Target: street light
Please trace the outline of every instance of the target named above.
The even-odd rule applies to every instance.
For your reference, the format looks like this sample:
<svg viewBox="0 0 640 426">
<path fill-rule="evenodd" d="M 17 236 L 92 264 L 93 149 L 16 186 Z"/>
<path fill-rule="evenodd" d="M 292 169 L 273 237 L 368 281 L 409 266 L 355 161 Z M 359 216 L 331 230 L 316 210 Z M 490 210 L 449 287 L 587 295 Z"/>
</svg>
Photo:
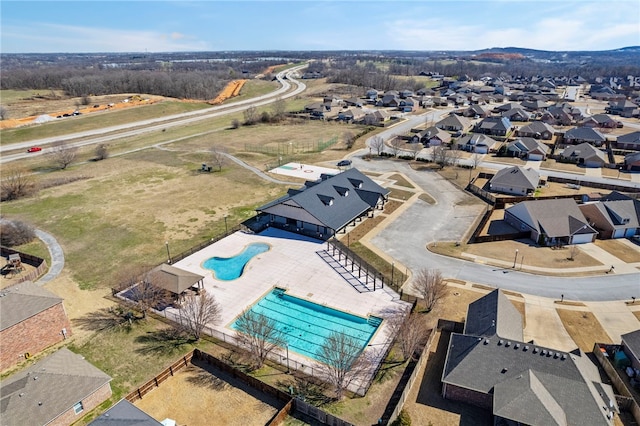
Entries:
<svg viewBox="0 0 640 426">
<path fill-rule="evenodd" d="M 519 250 L 517 248 L 515 251 L 514 263 L 513 266 L 514 269 L 516 266 L 516 265 L 518 253 Z"/>
<path fill-rule="evenodd" d="M 166 251 L 167 249 L 168 263 L 171 264 L 172 262 L 169 247 L 169 242 L 167 241 L 165 241 Z"/>
</svg>

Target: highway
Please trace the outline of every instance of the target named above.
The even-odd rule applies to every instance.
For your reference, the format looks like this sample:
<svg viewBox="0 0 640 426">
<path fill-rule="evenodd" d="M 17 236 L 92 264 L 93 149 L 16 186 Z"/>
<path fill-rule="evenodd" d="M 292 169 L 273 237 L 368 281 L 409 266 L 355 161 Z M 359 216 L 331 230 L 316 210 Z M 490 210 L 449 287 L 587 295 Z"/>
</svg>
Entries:
<svg viewBox="0 0 640 426">
<path fill-rule="evenodd" d="M 29 158 L 40 154 L 26 153 L 27 148 L 33 146 L 39 146 L 43 148 L 42 153 L 51 152 L 51 145 L 60 142 L 64 142 L 71 146 L 77 147 L 101 143 L 106 143 L 114 140 L 143 134 L 197 122 L 245 110 L 251 107 L 258 107 L 274 102 L 279 99 L 283 99 L 295 96 L 302 92 L 306 89 L 306 85 L 292 77 L 294 73 L 307 66 L 304 64 L 278 73 L 276 77 L 281 85 L 279 89 L 264 95 L 250 99 L 213 107 L 206 109 L 139 121 L 125 124 L 65 135 L 28 141 L 0 146 L 0 164 L 25 158 Z M 17 150 L 22 152 L 4 155 L 5 152 L 13 152 Z"/>
</svg>

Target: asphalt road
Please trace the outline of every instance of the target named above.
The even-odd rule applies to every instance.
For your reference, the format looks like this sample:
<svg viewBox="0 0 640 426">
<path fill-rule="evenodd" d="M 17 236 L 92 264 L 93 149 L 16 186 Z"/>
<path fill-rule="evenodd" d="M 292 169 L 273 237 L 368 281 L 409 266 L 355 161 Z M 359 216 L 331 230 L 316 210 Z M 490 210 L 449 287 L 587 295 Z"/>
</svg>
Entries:
<svg viewBox="0 0 640 426">
<path fill-rule="evenodd" d="M 462 194 L 457 188 L 434 172 L 412 170 L 405 161 L 379 160 L 364 161 L 361 156 L 367 151 L 361 151 L 350 158 L 354 167 L 375 172 L 388 172 L 392 171 L 404 173 L 438 201 L 434 206 L 418 200 L 393 222 L 372 239 L 372 244 L 399 261 L 411 270 L 416 271 L 422 268 L 438 268 L 448 277 L 539 296 L 557 298 L 562 294 L 569 300 L 599 301 L 620 300 L 629 300 L 633 296 L 640 297 L 640 273 L 572 278 L 536 275 L 484 265 L 439 255 L 426 250 L 426 245 L 430 242 L 443 240 L 450 241 L 459 241 L 475 217 L 484 208 L 480 206 L 467 206 L 456 204 L 461 200 Z"/>
<path fill-rule="evenodd" d="M 0 145 L 0 155 L 5 152 L 20 150 L 24 152 L 0 156 L 0 163 L 4 163 L 47 153 L 52 150 L 46 146 L 62 141 L 72 146 L 82 146 L 108 142 L 113 140 L 130 137 L 196 122 L 244 110 L 250 107 L 256 107 L 269 104 L 277 100 L 295 96 L 302 92 L 306 89 L 306 85 L 291 76 L 306 65 L 301 65 L 279 73 L 276 76 L 281 85 L 279 89 L 262 96 L 206 109 L 151 119 L 115 126 L 60 136 L 52 137 L 12 144 Z M 26 152 L 27 148 L 32 146 L 39 146 L 44 149 L 38 154 Z M 291 90 L 295 84 L 295 89 Z"/>
</svg>

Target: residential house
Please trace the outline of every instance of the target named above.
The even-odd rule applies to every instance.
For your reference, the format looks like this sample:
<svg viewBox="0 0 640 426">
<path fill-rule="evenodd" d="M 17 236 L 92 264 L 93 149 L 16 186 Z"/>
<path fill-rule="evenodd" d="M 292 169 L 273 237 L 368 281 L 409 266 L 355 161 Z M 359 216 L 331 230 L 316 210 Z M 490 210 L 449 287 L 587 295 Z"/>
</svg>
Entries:
<svg viewBox="0 0 640 426">
<path fill-rule="evenodd" d="M 625 155 L 624 160 L 624 164 L 623 168 L 628 171 L 640 171 L 640 152 L 637 152 Z"/>
<path fill-rule="evenodd" d="M 362 108 L 364 104 L 363 100 L 360 99 L 355 97 L 351 97 L 351 98 L 346 99 L 343 101 L 346 106 L 348 106 Z"/>
<path fill-rule="evenodd" d="M 497 141 L 486 135 L 482 134 L 473 133 L 464 136 L 457 141 L 458 149 L 470 152 L 481 154 L 486 154 L 490 152 L 498 143 Z"/>
<path fill-rule="evenodd" d="M 594 425 L 611 426 L 618 409 L 612 387 L 602 382 L 597 368 L 581 350 L 566 352 L 524 341 L 522 327 L 522 316 L 500 290 L 495 290 L 469 305 L 464 333 L 451 333 L 442 376 L 442 397 L 475 405 L 491 411 L 494 417 L 493 425 L 532 425 L 537 426 L 560 425 Z"/>
<path fill-rule="evenodd" d="M 462 111 L 462 115 L 466 117 L 479 118 L 486 118 L 489 114 L 489 112 L 481 107 L 480 105 L 474 104 Z"/>
<path fill-rule="evenodd" d="M 628 238 L 640 233 L 640 201 L 631 199 L 622 199 L 618 200 L 605 200 L 586 203 L 578 206 L 588 221 L 599 233 L 599 238 L 603 239 Z"/>
<path fill-rule="evenodd" d="M 630 117 L 638 116 L 639 112 L 639 108 L 637 104 L 634 103 L 627 100 L 617 100 L 615 101 L 610 101 L 608 105 L 605 109 L 606 113 L 614 115 L 618 115 L 629 118 Z"/>
<path fill-rule="evenodd" d="M 506 117 L 487 117 L 474 126 L 474 132 L 486 134 L 494 136 L 506 136 L 512 127 L 510 120 Z"/>
<path fill-rule="evenodd" d="M 390 191 L 382 187 L 354 167 L 333 176 L 324 175 L 320 180 L 312 182 L 306 182 L 304 186 L 297 190 L 290 189 L 287 195 L 257 208 L 259 216 L 267 218 L 270 225 L 313 236 L 322 239 L 328 238 L 356 221 L 373 214 L 374 209 L 382 209 Z"/>
<path fill-rule="evenodd" d="M 615 148 L 619 149 L 634 150 L 640 151 L 640 131 L 637 131 L 623 135 L 618 136 L 615 143 Z"/>
<path fill-rule="evenodd" d="M 532 116 L 531 114 L 521 108 L 514 108 L 507 111 L 501 113 L 501 116 L 507 118 L 511 121 L 518 122 L 523 122 L 531 120 Z"/>
<path fill-rule="evenodd" d="M 621 336 L 621 345 L 623 350 L 627 356 L 630 361 L 633 368 L 640 371 L 640 329 L 635 331 L 625 334 Z"/>
<path fill-rule="evenodd" d="M 449 144 L 452 138 L 451 134 L 445 131 L 434 126 L 431 127 L 415 134 L 411 139 L 411 143 L 422 143 L 425 147 L 434 146 L 438 146 L 444 144 Z"/>
<path fill-rule="evenodd" d="M 498 171 L 489 182 L 489 187 L 491 192 L 497 192 L 520 196 L 533 194 L 538 186 L 540 177 L 538 172 L 531 168 L 526 168 L 518 166 L 505 168 Z"/>
<path fill-rule="evenodd" d="M 521 107 L 527 111 L 534 112 L 542 111 L 542 110 L 546 109 L 548 105 L 545 101 L 541 100 L 526 100 L 520 103 Z"/>
<path fill-rule="evenodd" d="M 544 161 L 549 151 L 549 147 L 536 139 L 528 137 L 519 137 L 519 138 L 507 144 L 506 149 L 507 154 L 514 157 L 523 158 L 532 161 Z"/>
<path fill-rule="evenodd" d="M 622 123 L 612 118 L 606 114 L 595 114 L 595 115 L 588 117 L 581 121 L 578 125 L 581 127 L 604 128 L 615 128 L 619 126 L 621 127 Z"/>
<path fill-rule="evenodd" d="M 72 352 L 66 348 L 62 348 L 31 366 L 4 379 L 0 384 L 0 416 L 4 425 L 37 425 L 66 426 L 76 422 L 85 414 L 95 408 L 111 396 L 110 377 L 87 361 L 80 355 Z"/>
<path fill-rule="evenodd" d="M 504 112 L 511 110 L 515 108 L 520 108 L 520 105 L 517 103 L 505 103 L 507 104 L 500 105 L 495 107 L 492 112 L 497 114 L 501 114 Z"/>
<path fill-rule="evenodd" d="M 548 140 L 552 139 L 555 132 L 554 128 L 548 124 L 541 121 L 535 121 L 521 127 L 517 130 L 516 134 L 521 137 L 529 137 L 539 139 Z"/>
<path fill-rule="evenodd" d="M 403 99 L 402 97 L 399 102 L 397 107 L 399 111 L 406 112 L 410 112 L 414 111 L 416 107 L 416 103 L 413 99 L 409 98 Z"/>
<path fill-rule="evenodd" d="M 435 124 L 436 127 L 443 130 L 452 131 L 464 131 L 468 130 L 471 126 L 469 120 L 464 117 L 458 116 L 454 114 L 451 114 L 446 117 Z"/>
<path fill-rule="evenodd" d="M 529 231 L 531 239 L 541 245 L 549 246 L 577 244 L 593 242 L 597 235 L 597 231 L 591 227 L 576 203 L 571 197 L 561 199 L 551 199 L 524 201 L 505 209 L 504 220 L 520 231 Z"/>
<path fill-rule="evenodd" d="M 571 162 L 591 168 L 600 168 L 607 164 L 607 158 L 605 153 L 601 150 L 588 143 L 582 143 L 577 145 L 569 145 L 561 152 L 560 157 L 561 161 Z"/>
<path fill-rule="evenodd" d="M 340 111 L 337 116 L 337 120 L 341 121 L 350 122 L 359 122 L 363 120 L 365 116 L 365 112 L 359 108 L 350 108 L 345 110 Z"/>
<path fill-rule="evenodd" d="M 578 144 L 586 142 L 591 144 L 595 146 L 602 146 L 606 140 L 605 136 L 597 130 L 592 128 L 586 127 L 578 127 L 569 130 L 565 133 L 563 139 L 564 143 L 569 144 Z"/>
<path fill-rule="evenodd" d="M 414 95 L 413 91 L 408 89 L 404 89 L 404 90 L 399 91 L 399 97 L 403 99 L 406 99 L 411 97 Z"/>
<path fill-rule="evenodd" d="M 370 89 L 366 91 L 365 96 L 367 98 L 371 100 L 376 100 L 379 94 L 380 93 L 376 90 L 374 89 Z"/>
<path fill-rule="evenodd" d="M 90 423 L 89 426 L 163 426 L 163 424 L 159 422 L 139 408 L 125 399 L 122 399 L 108 410 Z"/>
<path fill-rule="evenodd" d="M 365 124 L 382 124 L 390 120 L 391 115 L 387 111 L 381 110 L 376 110 L 376 111 L 365 114 L 364 120 L 363 120 Z"/>
<path fill-rule="evenodd" d="M 63 305 L 63 299 L 40 286 L 27 281 L 1 290 L 0 295 L 0 353 L 0 370 L 5 370 L 55 344 L 60 342 L 72 334 L 70 323 Z"/>
</svg>

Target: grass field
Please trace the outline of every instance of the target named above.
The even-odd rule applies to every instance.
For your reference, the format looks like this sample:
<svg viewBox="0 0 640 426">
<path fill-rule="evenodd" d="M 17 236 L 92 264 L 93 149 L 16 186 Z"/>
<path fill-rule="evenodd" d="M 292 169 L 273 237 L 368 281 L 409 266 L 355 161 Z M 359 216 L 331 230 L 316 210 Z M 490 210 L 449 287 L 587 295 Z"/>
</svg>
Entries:
<svg viewBox="0 0 640 426">
<path fill-rule="evenodd" d="M 595 342 L 606 343 L 613 343 L 594 315 L 591 312 L 562 309 L 556 309 L 565 328 L 578 347 L 585 352 L 592 352 Z"/>
</svg>

